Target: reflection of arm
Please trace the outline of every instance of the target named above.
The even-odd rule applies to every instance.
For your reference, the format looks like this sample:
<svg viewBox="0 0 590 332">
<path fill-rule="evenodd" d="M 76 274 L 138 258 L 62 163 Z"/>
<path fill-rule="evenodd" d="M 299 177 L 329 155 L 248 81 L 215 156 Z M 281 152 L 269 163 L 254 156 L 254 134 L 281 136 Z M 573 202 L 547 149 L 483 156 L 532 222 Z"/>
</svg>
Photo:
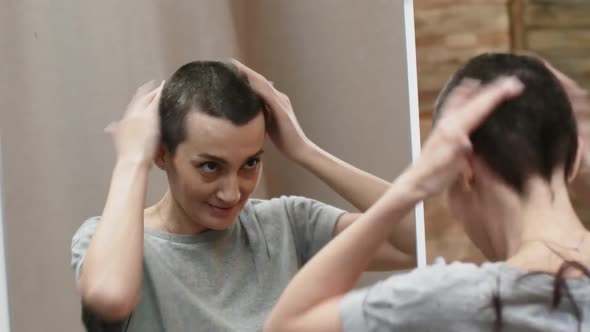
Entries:
<svg viewBox="0 0 590 332">
<path fill-rule="evenodd" d="M 344 294 L 353 288 L 361 274 L 367 267 L 371 259 L 399 222 L 424 196 L 416 187 L 412 175 L 406 174 L 397 179 L 392 186 L 383 197 L 344 232 L 336 238 L 301 269 L 281 297 L 265 328 L 266 331 L 342 331 L 339 315 L 339 305 Z"/>
<path fill-rule="evenodd" d="M 448 97 L 442 112 L 446 112 L 424 145 L 420 159 L 400 176 L 395 181 L 383 196 L 344 232 L 333 240 L 303 267 L 290 283 L 274 308 L 265 327 L 267 331 L 315 331 L 336 332 L 342 330 L 342 323 L 339 316 L 339 307 L 344 295 L 353 288 L 359 277 L 379 248 L 402 218 L 411 211 L 415 204 L 427 197 L 441 192 L 458 179 L 473 152 L 469 138 L 471 134 L 502 101 L 520 94 L 524 87 L 516 78 L 502 78 L 482 87 L 475 83 L 467 81 L 460 84 Z"/>
<path fill-rule="evenodd" d="M 341 196 L 357 208 L 362 212 L 366 211 L 373 204 L 385 193 L 390 183 L 352 166 L 323 150 L 312 143 L 308 143 L 307 153 L 303 153 L 297 162 L 317 176 L 334 190 Z"/>
<path fill-rule="evenodd" d="M 86 251 L 78 285 L 84 306 L 105 321 L 116 321 L 124 319 L 132 312 L 139 301 L 142 275 L 143 241 L 143 211 L 147 185 L 147 178 L 149 167 L 143 164 L 121 161 L 116 164 L 113 173 L 107 201 L 101 219 Z"/>
<path fill-rule="evenodd" d="M 364 212 L 382 196 L 391 184 L 373 175 L 354 167 L 335 157 L 313 144 L 309 142 L 306 153 L 302 153 L 297 162 L 322 180 L 341 196 L 361 211 Z M 368 267 L 372 270 L 382 270 L 412 267 L 415 263 L 415 240 L 413 218 L 407 217 L 394 228 L 388 240 L 388 245 L 384 245 L 375 258 L 374 264 Z M 358 214 L 345 214 L 340 219 L 335 230 L 335 234 L 339 234 L 357 219 Z"/>
<path fill-rule="evenodd" d="M 319 148 L 306 137 L 297 120 L 288 96 L 278 90 L 264 77 L 236 60 L 231 61 L 242 73 L 246 75 L 253 89 L 264 101 L 268 110 L 267 130 L 276 147 L 288 158 L 296 162 L 317 176 L 341 196 L 361 211 L 366 211 L 386 190 L 389 184 L 381 179 L 358 169 L 338 159 Z M 385 253 L 395 253 L 383 257 L 390 261 L 389 267 L 393 268 L 407 266 L 408 256 L 415 256 L 414 228 L 410 218 L 399 225 L 390 240 L 390 244 Z M 343 215 L 340 220 L 334 234 L 338 234 L 357 217 L 353 215 Z M 401 261 L 397 260 L 401 257 L 405 258 Z"/>
</svg>

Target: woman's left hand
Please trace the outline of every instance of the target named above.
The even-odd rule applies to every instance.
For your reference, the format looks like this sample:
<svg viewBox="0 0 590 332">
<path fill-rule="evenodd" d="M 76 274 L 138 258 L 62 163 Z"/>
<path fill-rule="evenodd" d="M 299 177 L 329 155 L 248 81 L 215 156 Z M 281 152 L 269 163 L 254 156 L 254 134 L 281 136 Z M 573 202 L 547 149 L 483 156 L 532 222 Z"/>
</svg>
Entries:
<svg viewBox="0 0 590 332">
<path fill-rule="evenodd" d="M 578 135 L 582 138 L 584 146 L 582 153 L 582 162 L 580 171 L 572 186 L 574 192 L 579 194 L 590 193 L 590 94 L 572 79 L 554 67 L 547 61 L 541 58 L 547 67 L 556 77 L 560 82 L 566 93 L 569 99 L 576 118 L 578 130 Z"/>
<path fill-rule="evenodd" d="M 238 69 L 242 73 L 246 75 L 250 84 L 253 89 L 263 100 L 266 106 L 266 125 L 268 134 L 275 145 L 285 156 L 292 160 L 296 161 L 304 156 L 306 148 L 312 145 L 305 135 L 298 122 L 294 113 L 289 97 L 275 88 L 272 83 L 263 76 L 236 60 L 231 58 L 231 61 Z"/>
</svg>

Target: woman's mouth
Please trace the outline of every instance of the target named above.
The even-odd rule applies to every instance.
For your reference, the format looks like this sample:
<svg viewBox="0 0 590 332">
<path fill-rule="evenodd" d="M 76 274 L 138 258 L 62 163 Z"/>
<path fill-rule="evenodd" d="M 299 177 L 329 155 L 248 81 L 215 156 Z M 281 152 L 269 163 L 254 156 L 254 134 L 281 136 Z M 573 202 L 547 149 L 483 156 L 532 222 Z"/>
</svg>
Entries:
<svg viewBox="0 0 590 332">
<path fill-rule="evenodd" d="M 235 205 L 228 207 L 218 206 L 205 202 L 216 215 L 223 216 L 227 216 L 231 214 L 236 206 L 237 205 Z"/>
</svg>

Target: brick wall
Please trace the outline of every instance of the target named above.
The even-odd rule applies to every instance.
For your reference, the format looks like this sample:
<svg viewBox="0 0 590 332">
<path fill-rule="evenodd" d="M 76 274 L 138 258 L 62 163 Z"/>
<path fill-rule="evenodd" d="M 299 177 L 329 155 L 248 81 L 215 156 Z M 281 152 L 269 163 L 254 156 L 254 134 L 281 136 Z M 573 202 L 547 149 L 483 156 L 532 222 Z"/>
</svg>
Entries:
<svg viewBox="0 0 590 332">
<path fill-rule="evenodd" d="M 436 96 L 448 78 L 460 65 L 473 56 L 485 51 L 531 50 L 547 58 L 586 87 L 590 89 L 590 1 L 586 0 L 414 0 L 420 110 L 420 119 L 422 138 L 423 142 L 431 130 L 432 111 Z M 425 202 L 427 249 L 430 262 L 436 256 L 443 256 L 448 260 L 458 259 L 477 262 L 484 261 L 483 256 L 470 242 L 459 226 L 454 222 L 445 205 L 443 197 L 435 197 Z"/>
</svg>

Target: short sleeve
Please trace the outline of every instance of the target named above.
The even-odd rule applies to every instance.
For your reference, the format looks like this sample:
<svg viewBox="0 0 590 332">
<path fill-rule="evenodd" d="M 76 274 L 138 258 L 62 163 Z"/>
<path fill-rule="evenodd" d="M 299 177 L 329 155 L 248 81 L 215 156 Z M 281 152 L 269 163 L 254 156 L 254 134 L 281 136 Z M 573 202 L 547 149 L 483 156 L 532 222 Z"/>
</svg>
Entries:
<svg viewBox="0 0 590 332">
<path fill-rule="evenodd" d="M 76 280 L 79 280 L 83 261 L 87 249 L 89 245 L 91 239 L 96 229 L 97 224 L 100 218 L 98 217 L 94 217 L 85 221 L 82 225 L 77 231 L 74 235 L 72 239 L 71 250 L 71 265 L 75 273 Z"/>
<path fill-rule="evenodd" d="M 352 291 L 345 296 L 340 305 L 340 315 L 344 332 L 366 331 L 370 332 L 393 331 L 439 331 L 442 323 L 446 330 L 464 330 L 461 318 L 479 316 L 490 307 L 493 287 L 475 266 L 470 264 L 451 265 L 435 265 L 420 269 L 401 275 L 396 275 L 367 288 Z"/>
<path fill-rule="evenodd" d="M 334 230 L 336 224 L 340 216 L 346 212 L 344 210 L 304 197 L 294 196 L 284 197 L 279 198 L 286 208 L 289 221 L 293 229 L 296 244 L 303 264 L 313 257 L 323 246 L 333 238 Z"/>
</svg>

